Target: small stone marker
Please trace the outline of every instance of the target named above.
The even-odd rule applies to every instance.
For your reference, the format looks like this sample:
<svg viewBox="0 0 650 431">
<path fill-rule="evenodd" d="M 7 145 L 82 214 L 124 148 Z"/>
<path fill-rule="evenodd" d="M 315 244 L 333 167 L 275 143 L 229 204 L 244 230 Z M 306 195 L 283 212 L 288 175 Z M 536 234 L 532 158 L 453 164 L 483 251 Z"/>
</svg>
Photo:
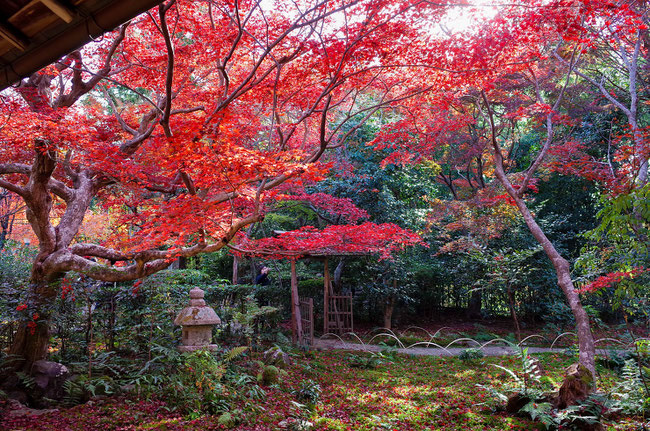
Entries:
<svg viewBox="0 0 650 431">
<path fill-rule="evenodd" d="M 215 350 L 219 347 L 212 343 L 212 327 L 221 323 L 221 319 L 212 308 L 206 305 L 204 298 L 204 291 L 198 287 L 194 287 L 190 292 L 190 301 L 189 306 L 184 308 L 174 320 L 174 324 L 182 326 L 182 344 L 177 348 L 182 352 L 193 351 L 203 349 Z"/>
</svg>

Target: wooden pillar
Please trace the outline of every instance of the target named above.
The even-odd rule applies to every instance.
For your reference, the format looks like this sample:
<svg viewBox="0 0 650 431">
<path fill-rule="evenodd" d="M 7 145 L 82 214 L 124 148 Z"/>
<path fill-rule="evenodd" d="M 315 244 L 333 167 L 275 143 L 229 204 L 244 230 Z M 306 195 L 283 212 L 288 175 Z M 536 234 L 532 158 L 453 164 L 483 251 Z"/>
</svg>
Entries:
<svg viewBox="0 0 650 431">
<path fill-rule="evenodd" d="M 303 344 L 303 335 L 300 308 L 300 302 L 298 292 L 298 284 L 295 259 L 291 261 L 291 293 L 292 315 L 292 342 L 295 344 Z"/>
<path fill-rule="evenodd" d="M 232 277 L 232 284 L 237 286 L 238 282 L 238 265 L 239 261 L 238 257 L 233 255 Z"/>
<path fill-rule="evenodd" d="M 329 301 L 330 279 L 328 263 L 328 259 L 325 257 L 324 264 L 324 323 L 323 335 L 329 332 Z"/>
</svg>

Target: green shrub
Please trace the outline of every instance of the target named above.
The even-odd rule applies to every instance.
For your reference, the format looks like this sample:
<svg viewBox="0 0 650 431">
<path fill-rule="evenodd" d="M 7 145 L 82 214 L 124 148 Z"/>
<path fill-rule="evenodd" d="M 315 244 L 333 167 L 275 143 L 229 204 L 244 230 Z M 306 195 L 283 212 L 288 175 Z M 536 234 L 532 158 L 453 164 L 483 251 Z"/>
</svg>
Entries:
<svg viewBox="0 0 650 431">
<path fill-rule="evenodd" d="M 319 384 L 313 380 L 307 379 L 309 380 L 302 381 L 299 388 L 290 392 L 295 396 L 298 401 L 306 403 L 312 406 L 316 404 L 320 399 L 321 392 L 321 388 Z"/>
<path fill-rule="evenodd" d="M 480 359 L 484 357 L 484 354 L 482 350 L 474 348 L 467 348 L 469 349 L 464 349 L 458 356 L 459 359 L 467 362 L 476 360 Z"/>
<path fill-rule="evenodd" d="M 279 382 L 279 376 L 280 372 L 278 368 L 272 365 L 268 365 L 263 368 L 261 375 L 261 381 L 264 385 L 268 385 L 275 384 Z"/>
</svg>

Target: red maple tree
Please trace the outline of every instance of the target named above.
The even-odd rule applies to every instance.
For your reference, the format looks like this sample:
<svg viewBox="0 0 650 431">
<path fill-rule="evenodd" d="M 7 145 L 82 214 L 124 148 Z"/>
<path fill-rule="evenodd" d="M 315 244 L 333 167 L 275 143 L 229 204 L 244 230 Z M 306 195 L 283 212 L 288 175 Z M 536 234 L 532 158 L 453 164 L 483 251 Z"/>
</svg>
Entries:
<svg viewBox="0 0 650 431">
<path fill-rule="evenodd" d="M 408 66 L 409 45 L 421 32 L 417 21 L 441 15 L 445 9 L 434 2 L 409 1 L 385 2 L 361 0 L 278 2 L 240 1 L 168 1 L 93 43 L 20 82 L 13 91 L 2 95 L 0 162 L 0 186 L 20 196 L 27 206 L 27 218 L 38 240 L 39 251 L 33 265 L 28 307 L 39 316 L 37 328 L 21 326 L 10 352 L 25 357 L 25 367 L 46 355 L 49 337 L 49 306 L 66 271 L 75 271 L 99 280 L 126 281 L 144 277 L 169 266 L 174 259 L 222 249 L 241 228 L 262 219 L 265 204 L 276 197 L 270 192 L 281 184 L 320 178 L 328 169 L 318 161 L 327 150 L 341 145 L 371 116 L 393 103 L 425 90 Z M 97 203 L 116 215 L 111 235 L 103 243 L 85 242 L 77 235 L 91 206 Z"/>
</svg>

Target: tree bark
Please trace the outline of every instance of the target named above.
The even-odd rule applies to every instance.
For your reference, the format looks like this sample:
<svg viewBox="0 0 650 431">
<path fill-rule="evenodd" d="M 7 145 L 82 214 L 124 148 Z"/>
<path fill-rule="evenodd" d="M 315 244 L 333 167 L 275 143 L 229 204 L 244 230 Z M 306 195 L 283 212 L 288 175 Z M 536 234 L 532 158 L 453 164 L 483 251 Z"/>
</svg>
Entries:
<svg viewBox="0 0 650 431">
<path fill-rule="evenodd" d="M 384 308 L 383 318 L 384 322 L 383 324 L 384 328 L 391 330 L 392 328 L 392 317 L 394 309 L 395 301 L 395 296 L 391 296 L 385 299 Z"/>
<path fill-rule="evenodd" d="M 238 277 L 239 269 L 239 264 L 238 266 L 239 260 L 237 256 L 233 256 L 232 275 L 232 282 L 233 286 L 238 284 L 239 276 Z"/>
<path fill-rule="evenodd" d="M 482 305 L 482 294 L 481 290 L 477 289 L 471 292 L 471 294 L 466 314 L 469 319 L 479 319 L 483 316 L 481 315 Z"/>
<path fill-rule="evenodd" d="M 29 373 L 34 362 L 47 358 L 50 334 L 49 313 L 47 305 L 51 304 L 56 294 L 56 287 L 53 282 L 41 281 L 39 282 L 33 282 L 30 286 L 30 312 L 38 313 L 38 319 L 33 319 L 33 315 L 29 316 L 32 320 L 27 320 L 20 323 L 15 337 L 9 351 L 9 355 L 15 355 L 18 359 L 13 367 L 15 370 L 22 369 Z M 30 322 L 35 322 L 35 326 L 29 326 Z"/>
<path fill-rule="evenodd" d="M 518 318 L 516 312 L 515 304 L 514 293 L 510 286 L 507 287 L 507 292 L 509 303 L 510 310 L 515 326 L 516 334 L 518 342 L 521 342 L 521 332 L 519 323 Z"/>
</svg>

